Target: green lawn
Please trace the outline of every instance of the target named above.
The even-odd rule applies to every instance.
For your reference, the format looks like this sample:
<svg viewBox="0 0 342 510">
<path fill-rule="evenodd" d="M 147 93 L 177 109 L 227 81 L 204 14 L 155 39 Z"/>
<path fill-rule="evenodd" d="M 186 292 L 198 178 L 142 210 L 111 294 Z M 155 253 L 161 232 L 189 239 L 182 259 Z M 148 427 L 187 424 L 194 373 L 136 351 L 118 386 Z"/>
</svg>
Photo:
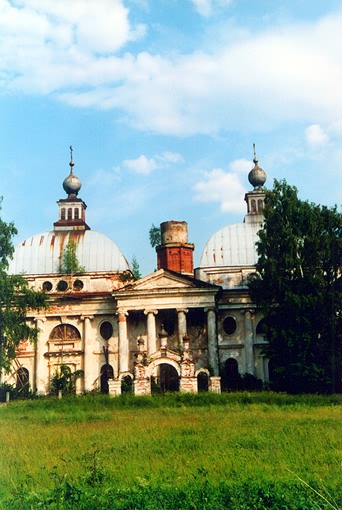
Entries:
<svg viewBox="0 0 342 510">
<path fill-rule="evenodd" d="M 51 490 L 66 480 L 73 484 L 86 482 L 95 486 L 100 479 L 102 487 L 123 491 L 141 489 L 187 490 L 189 486 L 205 486 L 216 487 L 223 484 L 233 487 L 286 487 L 282 491 L 298 490 L 312 500 L 312 508 L 337 508 L 337 500 L 341 505 L 342 416 L 341 399 L 337 397 L 302 396 L 298 397 L 265 393 L 257 394 L 232 394 L 220 395 L 170 395 L 163 397 L 112 398 L 100 396 L 84 396 L 60 400 L 50 399 L 14 402 L 0 406 L 0 477 L 0 508 L 12 508 L 4 505 L 10 496 L 21 491 L 26 495 Z M 332 507 L 303 483 L 309 484 L 330 502 Z M 134 506 L 121 508 L 139 508 Z"/>
</svg>

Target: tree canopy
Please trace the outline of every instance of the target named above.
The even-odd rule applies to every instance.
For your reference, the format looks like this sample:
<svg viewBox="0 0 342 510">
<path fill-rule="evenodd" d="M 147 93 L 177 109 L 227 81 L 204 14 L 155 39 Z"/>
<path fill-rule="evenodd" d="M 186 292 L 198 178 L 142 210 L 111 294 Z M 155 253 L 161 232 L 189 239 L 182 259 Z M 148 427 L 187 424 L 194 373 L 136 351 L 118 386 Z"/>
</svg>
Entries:
<svg viewBox="0 0 342 510">
<path fill-rule="evenodd" d="M 132 273 L 135 279 L 137 279 L 137 280 L 141 278 L 140 266 L 138 261 L 135 255 L 133 255 L 131 266 Z"/>
<path fill-rule="evenodd" d="M 37 328 L 27 323 L 26 318 L 29 310 L 46 307 L 46 301 L 45 294 L 41 292 L 37 292 L 30 288 L 24 277 L 19 275 L 8 275 L 7 272 L 9 263 L 9 259 L 13 256 L 14 248 L 12 241 L 13 236 L 17 234 L 17 230 L 13 222 L 7 223 L 0 218 L 0 375 L 2 370 L 6 372 L 10 371 L 11 362 L 16 356 L 16 351 L 21 340 L 30 340 L 35 341 L 38 333 Z M 0 196 L 0 212 L 2 199 Z"/>
<path fill-rule="evenodd" d="M 259 232 L 260 240 L 257 244 L 259 259 L 256 267 L 258 276 L 250 284 L 251 295 L 265 315 L 265 332 L 268 343 L 266 353 L 270 359 L 270 375 L 275 389 L 296 392 L 323 392 L 341 390 L 341 321 L 342 299 L 341 272 L 342 250 L 342 216 L 335 207 L 329 208 L 300 200 L 296 188 L 291 186 L 285 181 L 274 181 L 273 190 L 266 192 L 263 228 Z"/>
<path fill-rule="evenodd" d="M 77 244 L 73 239 L 69 239 L 68 243 L 64 249 L 62 254 L 61 273 L 68 274 L 85 273 L 85 267 L 81 266 L 78 260 L 76 252 L 77 252 Z"/>
<path fill-rule="evenodd" d="M 153 223 L 151 227 L 149 230 L 149 236 L 150 244 L 153 248 L 161 244 L 161 232 L 160 227 L 156 227 Z"/>
</svg>

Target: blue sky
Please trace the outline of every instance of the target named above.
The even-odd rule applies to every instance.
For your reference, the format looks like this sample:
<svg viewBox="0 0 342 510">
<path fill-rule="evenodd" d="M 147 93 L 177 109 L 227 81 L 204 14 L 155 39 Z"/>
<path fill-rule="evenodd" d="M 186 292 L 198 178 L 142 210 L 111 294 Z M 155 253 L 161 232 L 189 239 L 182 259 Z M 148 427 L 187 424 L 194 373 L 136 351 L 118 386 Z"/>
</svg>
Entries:
<svg viewBox="0 0 342 510">
<path fill-rule="evenodd" d="M 189 225 L 189 242 L 195 243 L 195 266 L 209 237 L 224 225 L 242 221 L 245 211 L 244 193 L 251 188 L 246 177 L 253 164 L 253 143 L 256 143 L 259 162 L 268 174 L 267 186 L 272 187 L 273 178 L 285 179 L 298 187 L 301 198 L 328 205 L 341 204 L 342 198 L 340 137 L 341 133 L 341 71 L 340 58 L 341 36 L 341 8 L 338 0 L 0 0 L 0 193 L 4 198 L 2 214 L 5 219 L 14 221 L 19 231 L 17 242 L 33 234 L 49 230 L 57 219 L 57 200 L 66 197 L 61 184 L 69 172 L 69 145 L 74 147 L 75 174 L 83 181 L 79 196 L 87 203 L 87 221 L 91 228 L 111 237 L 130 261 L 135 255 L 145 276 L 156 268 L 156 254 L 149 244 L 148 233 L 150 226 L 168 220 L 186 220 Z"/>
</svg>

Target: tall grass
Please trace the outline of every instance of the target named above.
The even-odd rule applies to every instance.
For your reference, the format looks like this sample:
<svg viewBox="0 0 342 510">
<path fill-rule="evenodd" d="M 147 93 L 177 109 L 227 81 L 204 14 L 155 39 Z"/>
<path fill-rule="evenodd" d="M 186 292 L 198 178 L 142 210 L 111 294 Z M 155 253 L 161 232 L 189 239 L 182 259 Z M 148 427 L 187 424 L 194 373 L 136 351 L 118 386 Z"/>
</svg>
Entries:
<svg viewBox="0 0 342 510">
<path fill-rule="evenodd" d="M 52 489 L 58 477 L 74 480 L 83 478 L 92 454 L 96 450 L 96 460 L 106 476 L 109 486 L 123 491 L 133 488 L 183 488 L 201 480 L 218 487 L 222 483 L 239 486 L 258 484 L 262 487 L 274 485 L 290 486 L 298 483 L 297 476 L 319 490 L 327 491 L 335 497 L 340 491 L 342 450 L 341 429 L 341 397 L 275 395 L 267 393 L 168 395 L 161 397 L 139 397 L 111 398 L 100 395 L 77 397 L 60 400 L 50 399 L 16 402 L 0 406 L 0 502 L 6 499 L 22 486 L 28 492 Z"/>
</svg>

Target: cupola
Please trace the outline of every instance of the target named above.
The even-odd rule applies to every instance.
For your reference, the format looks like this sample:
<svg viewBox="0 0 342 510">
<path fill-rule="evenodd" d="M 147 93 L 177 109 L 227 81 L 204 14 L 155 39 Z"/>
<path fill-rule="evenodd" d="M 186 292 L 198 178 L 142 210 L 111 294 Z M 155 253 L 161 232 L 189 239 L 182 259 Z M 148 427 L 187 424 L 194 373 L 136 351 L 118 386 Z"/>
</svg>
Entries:
<svg viewBox="0 0 342 510">
<path fill-rule="evenodd" d="M 253 157 L 254 166 L 251 170 L 248 175 L 248 179 L 250 183 L 254 189 L 245 195 L 245 200 L 247 204 L 247 213 L 244 220 L 245 223 L 262 223 L 263 219 L 264 204 L 265 198 L 265 192 L 263 188 L 267 178 L 266 172 L 259 166 L 258 161 L 256 154 L 255 144 L 253 144 L 254 159 Z"/>
<path fill-rule="evenodd" d="M 83 200 L 77 197 L 78 193 L 81 188 L 81 180 L 73 173 L 74 163 L 72 154 L 73 152 L 72 146 L 70 146 L 70 172 L 63 182 L 63 188 L 68 196 L 64 199 L 60 199 L 57 203 L 59 208 L 59 217 L 58 221 L 54 223 L 54 230 L 57 231 L 73 230 L 80 231 L 89 230 L 90 228 L 85 221 L 85 211 L 87 206 Z"/>
</svg>

